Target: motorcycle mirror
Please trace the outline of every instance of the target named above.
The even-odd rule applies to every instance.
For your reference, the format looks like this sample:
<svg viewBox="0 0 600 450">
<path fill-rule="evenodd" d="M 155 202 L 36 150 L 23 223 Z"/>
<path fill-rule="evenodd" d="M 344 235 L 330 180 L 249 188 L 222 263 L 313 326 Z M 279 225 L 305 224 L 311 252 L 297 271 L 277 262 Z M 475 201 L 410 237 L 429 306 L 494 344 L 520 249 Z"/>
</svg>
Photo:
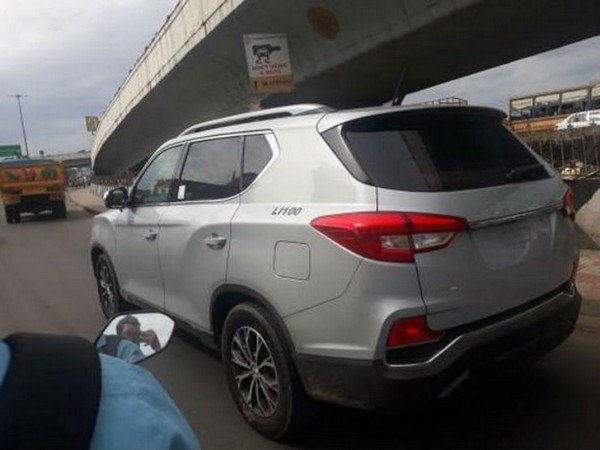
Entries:
<svg viewBox="0 0 600 450">
<path fill-rule="evenodd" d="M 150 311 L 137 311 L 114 316 L 99 335 L 95 342 L 95 346 L 99 353 L 115 357 L 130 363 L 136 364 L 149 358 L 164 350 L 170 341 L 173 334 L 175 324 L 172 318 L 162 313 Z"/>
</svg>

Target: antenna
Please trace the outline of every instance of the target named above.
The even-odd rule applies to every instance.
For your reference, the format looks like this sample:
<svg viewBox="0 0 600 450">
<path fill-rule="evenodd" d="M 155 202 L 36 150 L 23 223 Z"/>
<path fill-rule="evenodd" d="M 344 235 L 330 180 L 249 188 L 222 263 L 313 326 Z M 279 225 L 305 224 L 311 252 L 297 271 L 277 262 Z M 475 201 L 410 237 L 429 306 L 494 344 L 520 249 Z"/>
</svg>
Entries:
<svg viewBox="0 0 600 450">
<path fill-rule="evenodd" d="M 393 106 L 397 106 L 401 104 L 406 95 L 405 93 L 400 94 L 400 90 L 405 77 L 407 71 L 405 66 L 400 74 L 400 75 L 394 94 L 391 101 L 391 105 Z"/>
</svg>

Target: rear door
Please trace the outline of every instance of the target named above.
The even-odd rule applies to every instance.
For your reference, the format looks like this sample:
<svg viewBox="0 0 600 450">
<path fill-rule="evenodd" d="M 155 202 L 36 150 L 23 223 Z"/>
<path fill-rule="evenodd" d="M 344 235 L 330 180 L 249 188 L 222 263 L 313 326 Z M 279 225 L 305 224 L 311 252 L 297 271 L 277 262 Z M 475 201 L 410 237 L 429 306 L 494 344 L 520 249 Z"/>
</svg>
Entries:
<svg viewBox="0 0 600 450">
<path fill-rule="evenodd" d="M 469 229 L 458 233 L 447 247 L 414 256 L 430 326 L 435 329 L 444 329 L 475 321 L 513 308 L 553 291 L 568 280 L 577 254 L 572 221 L 560 213 L 565 187 L 549 168 L 502 125 L 500 117 L 455 112 L 435 113 L 430 111 L 381 116 L 347 123 L 343 133 L 348 146 L 378 189 L 378 209 L 384 211 L 422 212 L 464 217 L 469 223 Z"/>
<path fill-rule="evenodd" d="M 239 205 L 241 159 L 243 138 L 238 136 L 192 142 L 189 146 L 173 201 L 164 211 L 160 219 L 160 232 L 159 249 L 162 277 L 165 287 L 165 304 L 166 310 L 195 327 L 205 331 L 210 330 L 209 316 L 210 298 L 216 288 L 225 282 L 227 270 L 227 260 L 231 239 L 231 220 Z"/>
</svg>

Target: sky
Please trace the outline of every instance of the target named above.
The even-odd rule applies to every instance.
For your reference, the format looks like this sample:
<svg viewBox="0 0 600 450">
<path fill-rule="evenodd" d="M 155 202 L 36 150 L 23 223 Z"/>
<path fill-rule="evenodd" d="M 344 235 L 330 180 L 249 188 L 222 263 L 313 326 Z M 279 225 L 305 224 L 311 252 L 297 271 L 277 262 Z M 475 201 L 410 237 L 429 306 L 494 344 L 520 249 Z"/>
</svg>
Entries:
<svg viewBox="0 0 600 450">
<path fill-rule="evenodd" d="M 16 100 L 7 96 L 18 92 L 29 96 L 22 100 L 30 151 L 35 156 L 41 149 L 47 154 L 77 151 L 90 148 L 93 138 L 85 129 L 84 116 L 100 115 L 127 74 L 175 5 L 175 0 L 0 0 L 0 17 L 4 18 L 0 32 L 0 144 L 23 143 Z M 488 105 L 506 110 L 509 97 L 541 91 L 583 84 L 600 79 L 600 36 L 502 66 L 406 96 L 405 104 L 441 97 L 454 96 L 465 98 L 472 104 Z"/>
<path fill-rule="evenodd" d="M 507 110 L 509 98 L 557 89 L 589 84 L 600 80 L 600 37 L 595 37 L 491 69 L 414 93 L 406 97 L 404 103 L 412 103 L 437 98 L 454 96 L 466 99 L 471 104 L 490 106 Z"/>
<path fill-rule="evenodd" d="M 46 154 L 71 152 L 91 148 L 92 136 L 86 131 L 84 117 L 88 115 L 100 115 L 127 73 L 176 4 L 175 0 L 0 0 L 0 16 L 4 20 L 0 30 L 0 144 L 23 143 L 16 100 L 6 96 L 17 92 L 28 95 L 22 101 L 30 152 L 34 156 L 42 149 Z"/>
</svg>

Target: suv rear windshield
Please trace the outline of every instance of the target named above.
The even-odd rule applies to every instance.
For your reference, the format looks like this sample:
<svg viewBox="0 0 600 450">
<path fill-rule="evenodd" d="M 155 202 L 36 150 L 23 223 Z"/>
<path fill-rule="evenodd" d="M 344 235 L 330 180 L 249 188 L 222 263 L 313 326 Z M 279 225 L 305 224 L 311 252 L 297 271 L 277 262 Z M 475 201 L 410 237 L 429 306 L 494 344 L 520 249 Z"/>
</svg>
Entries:
<svg viewBox="0 0 600 450">
<path fill-rule="evenodd" d="M 369 178 L 377 187 L 409 191 L 449 191 L 475 189 L 511 183 L 536 180 L 551 177 L 548 172 L 522 143 L 495 117 L 454 113 L 448 114 L 417 113 L 408 115 L 388 115 L 356 120 L 345 125 L 342 130 L 342 134 L 351 151 Z"/>
</svg>

